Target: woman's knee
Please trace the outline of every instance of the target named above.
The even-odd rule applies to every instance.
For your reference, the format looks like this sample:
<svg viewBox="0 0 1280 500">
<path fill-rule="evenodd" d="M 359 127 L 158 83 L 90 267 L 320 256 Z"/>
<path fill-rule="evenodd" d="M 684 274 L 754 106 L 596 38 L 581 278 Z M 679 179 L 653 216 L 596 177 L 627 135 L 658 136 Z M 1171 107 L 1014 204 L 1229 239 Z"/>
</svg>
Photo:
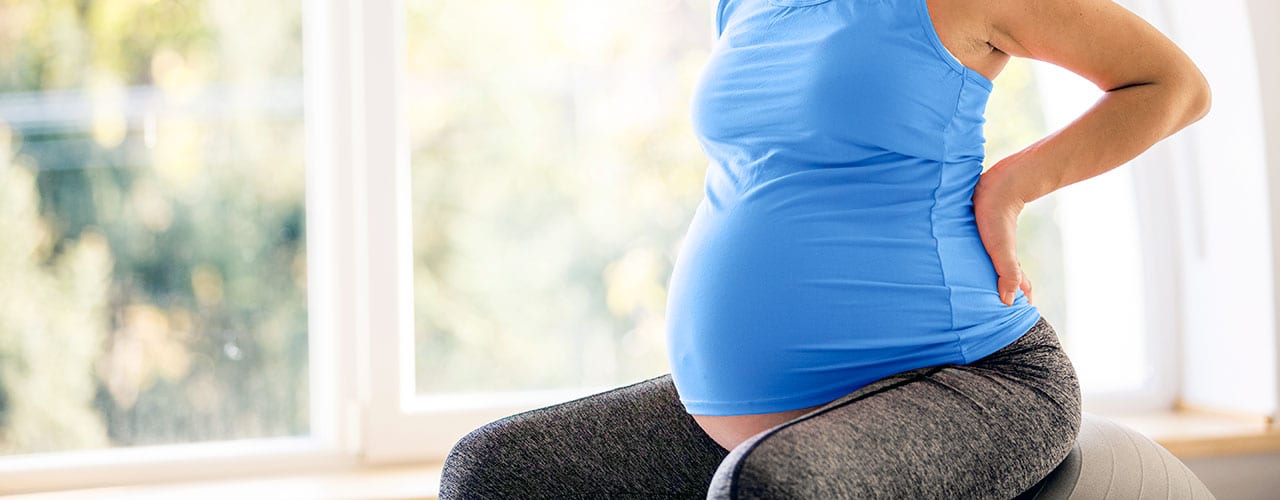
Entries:
<svg viewBox="0 0 1280 500">
<path fill-rule="evenodd" d="M 446 458 L 441 480 L 441 499 L 486 497 L 519 498 L 554 496 L 552 489 L 569 486 L 588 490 L 599 486 L 591 483 L 600 481 L 594 471 L 603 464 L 612 467 L 644 457 L 651 460 L 663 458 L 659 452 L 694 452 L 717 445 L 681 440 L 696 437 L 691 431 L 686 437 L 672 427 L 681 425 L 697 428 L 683 411 L 667 375 L 580 398 L 508 416 L 475 429 L 455 443 Z M 665 439 L 652 443 L 656 425 Z"/>
<path fill-rule="evenodd" d="M 478 497 L 537 497 L 545 494 L 542 483 L 553 479 L 546 475 L 563 466 L 552 461 L 565 458 L 556 456 L 568 452 L 556 447 L 565 445 L 555 437 L 566 435 L 566 417 L 562 412 L 563 403 L 506 416 L 476 428 L 457 441 L 445 456 L 440 482 L 440 500 L 455 499 L 474 499 Z"/>
<path fill-rule="evenodd" d="M 520 425 L 509 416 L 473 430 L 456 442 L 447 455 L 443 467 L 440 486 L 440 499 L 461 498 L 474 498 L 500 494 L 504 490 L 502 484 L 521 476 L 520 463 L 523 453 L 522 448 L 529 438 L 520 429 Z"/>
</svg>

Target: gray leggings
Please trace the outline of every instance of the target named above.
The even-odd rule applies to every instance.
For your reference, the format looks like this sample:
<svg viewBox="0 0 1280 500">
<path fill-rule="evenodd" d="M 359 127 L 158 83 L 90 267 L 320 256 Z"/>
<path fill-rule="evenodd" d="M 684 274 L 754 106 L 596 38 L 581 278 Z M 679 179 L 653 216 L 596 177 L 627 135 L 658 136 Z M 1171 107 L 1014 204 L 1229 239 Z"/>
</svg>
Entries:
<svg viewBox="0 0 1280 500">
<path fill-rule="evenodd" d="M 817 498 L 1010 499 L 1026 495 L 1068 455 L 1078 434 L 1082 416 L 1078 376 L 1049 323 L 1042 317 L 1023 337 L 990 355 L 965 365 L 949 364 L 918 368 L 886 377 L 796 418 L 763 431 L 728 452 L 705 434 L 681 405 L 669 374 L 582 398 L 505 417 L 474 430 L 454 445 L 446 460 L 441 481 L 440 500 L 482 498 Z"/>
</svg>

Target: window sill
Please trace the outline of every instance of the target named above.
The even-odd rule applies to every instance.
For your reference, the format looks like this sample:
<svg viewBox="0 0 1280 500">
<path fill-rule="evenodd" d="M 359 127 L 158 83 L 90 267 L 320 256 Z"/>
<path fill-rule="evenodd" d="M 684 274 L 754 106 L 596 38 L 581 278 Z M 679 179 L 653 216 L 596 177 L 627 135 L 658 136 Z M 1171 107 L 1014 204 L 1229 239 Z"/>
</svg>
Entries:
<svg viewBox="0 0 1280 500">
<path fill-rule="evenodd" d="M 49 500 L 178 498 L 189 500 L 212 498 L 304 497 L 319 500 L 341 500 L 363 498 L 398 499 L 435 499 L 438 492 L 441 463 L 361 468 L 334 473 L 260 477 L 89 489 L 20 495 L 5 498 L 13 500 Z M 1193 408 L 1184 408 L 1163 412 L 1121 414 L 1115 413 L 1099 414 L 1118 423 L 1131 427 L 1159 443 L 1180 459 L 1274 452 L 1280 452 L 1280 427 L 1265 416 L 1231 414 Z"/>
<path fill-rule="evenodd" d="M 1266 415 L 1228 413 L 1182 405 L 1177 408 L 1166 411 L 1124 414 L 1118 413 L 1098 413 L 1103 417 L 1132 428 L 1154 440 L 1179 459 L 1280 452 L 1280 425 Z"/>
<path fill-rule="evenodd" d="M 95 488 L 5 496 L 5 500 L 143 500 L 180 498 L 184 500 L 243 498 L 304 498 L 312 500 L 348 500 L 376 498 L 386 500 L 433 500 L 437 498 L 441 463 L 356 468 L 343 471 L 308 474 L 245 477 L 229 479 Z"/>
</svg>

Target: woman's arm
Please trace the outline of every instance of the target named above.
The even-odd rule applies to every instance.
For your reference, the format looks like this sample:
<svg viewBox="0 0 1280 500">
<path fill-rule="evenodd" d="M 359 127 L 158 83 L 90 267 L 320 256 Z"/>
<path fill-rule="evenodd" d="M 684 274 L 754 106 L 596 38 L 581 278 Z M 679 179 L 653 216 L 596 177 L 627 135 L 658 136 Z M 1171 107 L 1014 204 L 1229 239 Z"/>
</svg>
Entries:
<svg viewBox="0 0 1280 500">
<path fill-rule="evenodd" d="M 1136 157 L 1152 145 L 1205 116 L 1211 106 L 1211 92 L 1206 79 L 1189 57 L 1164 35 L 1140 17 L 1109 0 L 982 0 L 990 29 L 989 44 L 1004 53 L 1053 63 L 1084 77 L 1106 92 L 1090 109 L 1068 125 L 993 165 L 975 187 L 974 209 L 982 239 L 999 276 L 998 289 L 1002 302 L 1012 305 L 1015 290 L 1022 288 L 1030 300 L 1031 282 L 1023 276 L 1016 255 L 1016 219 L 1025 204 L 1062 187 L 1104 173 Z"/>
<path fill-rule="evenodd" d="M 1076 120 L 991 168 L 1018 172 L 1013 176 L 1024 201 L 1029 202 L 1064 186 L 1104 173 L 1130 160 L 1158 142 L 1205 116 L 1211 105 L 1211 92 L 1206 78 L 1186 54 L 1145 20 L 1110 0 L 987 0 L 992 30 L 990 44 L 1006 54 L 1049 62 L 1081 75 L 1106 92 L 1095 105 Z"/>
</svg>

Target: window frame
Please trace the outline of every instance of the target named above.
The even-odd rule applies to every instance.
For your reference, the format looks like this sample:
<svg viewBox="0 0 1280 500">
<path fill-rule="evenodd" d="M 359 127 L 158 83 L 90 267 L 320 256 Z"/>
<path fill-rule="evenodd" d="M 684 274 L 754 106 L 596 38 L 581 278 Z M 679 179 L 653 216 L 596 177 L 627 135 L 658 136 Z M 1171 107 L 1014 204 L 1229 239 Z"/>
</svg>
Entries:
<svg viewBox="0 0 1280 500">
<path fill-rule="evenodd" d="M 353 191 L 347 188 L 353 176 L 351 138 L 342 124 L 351 112 L 351 87 L 362 83 L 351 77 L 349 70 L 355 31 L 341 21 L 359 13 L 359 4 L 340 0 L 301 0 L 303 33 L 306 239 L 310 415 L 308 436 L 202 442 L 18 455 L 0 457 L 0 494 L 238 476 L 249 476 L 347 468 L 359 465 L 357 358 L 337 354 L 355 351 L 359 334 L 352 308 L 337 306 L 359 298 L 349 285 L 355 281 L 358 246 L 351 239 Z"/>
<path fill-rule="evenodd" d="M 1280 89 L 1280 36 L 1267 23 L 1280 18 L 1280 6 L 1273 2 L 1251 1 L 1249 5 L 1253 46 L 1258 67 L 1257 83 L 1261 89 Z M 1273 172 L 1280 171 L 1280 93 L 1272 92 L 1259 95 L 1259 107 L 1264 125 L 1263 130 L 1268 163 L 1265 167 Z M 1280 203 L 1271 201 L 1271 210 L 1268 215 L 1272 237 L 1271 260 L 1273 274 L 1270 278 L 1273 290 L 1280 290 Z M 1273 411 L 1269 417 L 1272 428 L 1280 428 L 1280 366 L 1276 366 L 1274 377 Z M 1272 175 L 1268 191 L 1273 201 L 1280 195 L 1280 176 Z M 1280 365 L 1280 330 L 1275 335 L 1273 359 Z M 1272 312 L 1272 324 L 1280 326 L 1280 306 Z"/>
</svg>

